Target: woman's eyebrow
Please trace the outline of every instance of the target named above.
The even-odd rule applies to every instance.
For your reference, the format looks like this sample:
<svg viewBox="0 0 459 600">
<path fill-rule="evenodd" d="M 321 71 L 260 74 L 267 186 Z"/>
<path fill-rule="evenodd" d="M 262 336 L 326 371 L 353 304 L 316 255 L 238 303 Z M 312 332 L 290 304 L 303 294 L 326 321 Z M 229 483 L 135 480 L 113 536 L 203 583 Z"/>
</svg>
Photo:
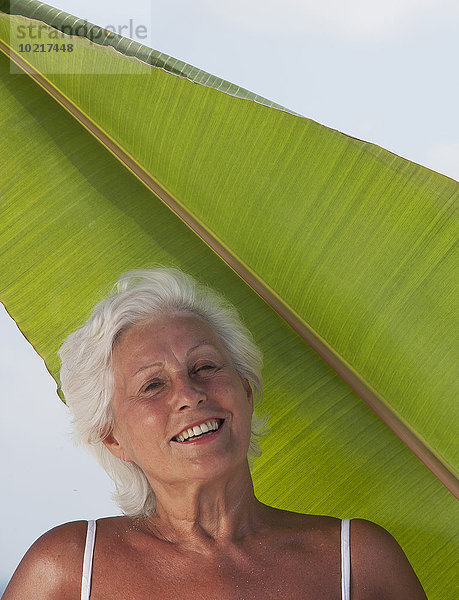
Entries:
<svg viewBox="0 0 459 600">
<path fill-rule="evenodd" d="M 158 362 L 157 362 L 142 366 L 133 374 L 133 377 L 137 376 L 142 371 L 155 366 L 161 366 L 164 364 L 160 361 Z"/>
</svg>

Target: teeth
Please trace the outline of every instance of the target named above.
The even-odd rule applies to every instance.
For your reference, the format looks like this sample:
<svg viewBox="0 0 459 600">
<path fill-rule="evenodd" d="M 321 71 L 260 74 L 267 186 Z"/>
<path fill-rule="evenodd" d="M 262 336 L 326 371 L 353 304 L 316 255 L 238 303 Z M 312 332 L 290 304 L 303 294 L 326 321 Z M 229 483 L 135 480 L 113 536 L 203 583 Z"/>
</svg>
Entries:
<svg viewBox="0 0 459 600">
<path fill-rule="evenodd" d="M 194 426 L 193 428 L 189 428 L 183 431 L 179 435 L 175 436 L 178 441 L 182 442 L 188 439 L 208 432 L 217 430 L 219 427 L 218 421 L 216 419 L 212 419 L 208 421 L 199 425 Z"/>
</svg>

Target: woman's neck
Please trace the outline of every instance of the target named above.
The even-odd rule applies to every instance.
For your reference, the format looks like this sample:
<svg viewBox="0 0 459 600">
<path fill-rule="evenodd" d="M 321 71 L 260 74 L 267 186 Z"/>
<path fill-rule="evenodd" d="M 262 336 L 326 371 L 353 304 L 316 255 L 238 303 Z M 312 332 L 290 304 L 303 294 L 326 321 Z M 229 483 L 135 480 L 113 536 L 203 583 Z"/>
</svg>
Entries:
<svg viewBox="0 0 459 600">
<path fill-rule="evenodd" d="M 172 485 L 155 484 L 154 488 L 157 500 L 155 513 L 147 519 L 148 528 L 158 537 L 175 544 L 185 544 L 188 549 L 194 548 L 203 551 L 233 543 L 245 536 L 254 533 L 263 527 L 263 516 L 266 507 L 256 499 L 248 464 L 233 473 L 212 481 L 195 481 Z"/>
</svg>

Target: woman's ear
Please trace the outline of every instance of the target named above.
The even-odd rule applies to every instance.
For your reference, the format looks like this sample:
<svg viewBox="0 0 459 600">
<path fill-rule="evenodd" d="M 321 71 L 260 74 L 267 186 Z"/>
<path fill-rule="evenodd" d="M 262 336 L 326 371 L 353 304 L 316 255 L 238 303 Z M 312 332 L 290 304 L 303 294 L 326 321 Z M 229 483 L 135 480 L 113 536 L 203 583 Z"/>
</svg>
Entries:
<svg viewBox="0 0 459 600">
<path fill-rule="evenodd" d="M 253 404 L 253 393 L 249 382 L 246 378 L 242 378 L 242 380 L 243 386 L 247 394 L 247 398 L 250 404 L 251 409 L 252 413 L 254 409 Z"/>
<path fill-rule="evenodd" d="M 131 462 L 121 444 L 117 436 L 112 428 L 108 429 L 108 428 L 101 433 L 101 438 L 102 442 L 109 451 L 116 457 L 126 462 Z"/>
</svg>

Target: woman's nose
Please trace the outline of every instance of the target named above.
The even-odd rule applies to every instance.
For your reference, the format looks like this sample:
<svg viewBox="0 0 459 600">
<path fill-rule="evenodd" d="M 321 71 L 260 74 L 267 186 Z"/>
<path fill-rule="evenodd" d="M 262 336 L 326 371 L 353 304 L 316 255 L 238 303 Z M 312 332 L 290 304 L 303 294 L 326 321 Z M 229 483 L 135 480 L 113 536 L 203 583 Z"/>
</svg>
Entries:
<svg viewBox="0 0 459 600">
<path fill-rule="evenodd" d="M 194 408 L 206 400 L 207 397 L 205 392 L 199 384 L 191 378 L 189 374 L 185 374 L 176 378 L 174 384 L 173 405 L 176 410 L 183 410 L 187 408 Z"/>
</svg>

